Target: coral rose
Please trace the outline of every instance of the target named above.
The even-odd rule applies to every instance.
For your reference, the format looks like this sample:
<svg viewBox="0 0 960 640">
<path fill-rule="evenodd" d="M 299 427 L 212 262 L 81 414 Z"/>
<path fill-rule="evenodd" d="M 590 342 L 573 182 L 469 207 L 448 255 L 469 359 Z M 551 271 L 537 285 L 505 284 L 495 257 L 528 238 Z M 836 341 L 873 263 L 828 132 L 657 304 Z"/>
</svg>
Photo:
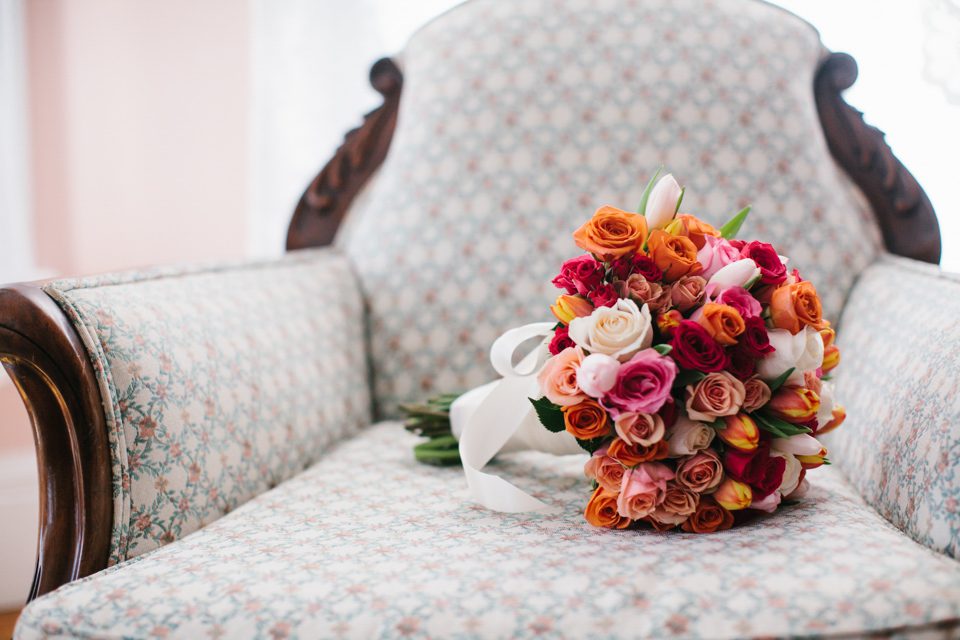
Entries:
<svg viewBox="0 0 960 640">
<path fill-rule="evenodd" d="M 632 443 L 628 443 L 621 439 L 617 438 L 608 446 L 608 455 L 614 458 L 627 467 L 633 467 L 641 463 L 651 462 L 668 458 L 668 449 L 667 442 L 662 439 L 648 446 Z"/>
<path fill-rule="evenodd" d="M 808 281 L 804 281 L 791 284 L 786 284 L 776 289 L 771 296 L 770 307 L 771 319 L 774 327 L 787 330 L 796 335 L 806 324 L 820 331 L 825 325 L 822 316 L 822 309 L 820 300 L 814 285 Z"/>
<path fill-rule="evenodd" d="M 734 415 L 739 412 L 745 399 L 745 391 L 744 384 L 726 371 L 708 374 L 694 385 L 687 386 L 685 393 L 687 414 L 691 419 L 706 422 L 714 422 L 718 417 Z"/>
<path fill-rule="evenodd" d="M 667 487 L 664 493 L 663 500 L 651 515 L 651 519 L 662 525 L 675 526 L 683 522 L 696 511 L 701 496 L 672 481 L 667 483 Z"/>
<path fill-rule="evenodd" d="M 610 433 L 609 417 L 605 409 L 593 400 L 586 400 L 576 405 L 563 407 L 564 424 L 567 431 L 576 438 L 582 440 L 589 440 L 605 436 Z"/>
<path fill-rule="evenodd" d="M 737 337 L 745 331 L 746 327 L 744 319 L 734 307 L 718 303 L 707 303 L 696 312 L 692 318 L 701 324 L 714 339 L 722 345 L 729 346 L 737 343 Z"/>
<path fill-rule="evenodd" d="M 579 403 L 587 398 L 586 394 L 580 389 L 577 383 L 577 372 L 584 357 L 583 351 L 578 347 L 571 347 L 565 349 L 558 354 L 547 360 L 538 375 L 538 383 L 545 397 L 553 403 L 560 406 L 571 406 Z"/>
<path fill-rule="evenodd" d="M 710 497 L 702 497 L 695 512 L 681 525 L 684 531 L 695 533 L 711 533 L 728 529 L 734 524 L 733 514 L 719 505 Z"/>
<path fill-rule="evenodd" d="M 706 281 L 704 278 L 698 275 L 680 277 L 670 288 L 670 301 L 680 312 L 686 312 L 700 304 L 704 296 Z"/>
<path fill-rule="evenodd" d="M 600 486 L 615 494 L 619 492 L 624 472 L 624 468 L 621 463 L 607 454 L 607 448 L 605 447 L 594 453 L 584 466 L 584 474 L 589 478 L 597 481 Z"/>
<path fill-rule="evenodd" d="M 708 449 L 688 457 L 682 458 L 678 461 L 676 472 L 676 479 L 678 483 L 688 489 L 697 493 L 709 492 L 716 488 L 723 479 L 723 466 L 715 451 Z"/>
<path fill-rule="evenodd" d="M 609 492 L 601 486 L 595 490 L 588 503 L 585 510 L 585 518 L 590 525 L 612 529 L 624 529 L 631 524 L 630 519 L 619 515 L 617 502 L 618 496 L 616 492 Z"/>
<path fill-rule="evenodd" d="M 621 297 L 632 299 L 639 304 L 647 304 L 651 311 L 657 311 L 669 306 L 671 299 L 671 294 L 669 289 L 663 287 L 658 283 L 649 281 L 645 276 L 637 273 L 629 275 L 626 280 L 616 281 L 615 284 Z"/>
<path fill-rule="evenodd" d="M 573 236 L 577 246 L 597 256 L 604 262 L 639 252 L 647 235 L 647 223 L 643 216 L 610 206 L 603 206 L 595 212 L 594 216 L 574 232 Z"/>
<path fill-rule="evenodd" d="M 667 482 L 673 479 L 674 473 L 665 465 L 657 463 L 646 463 L 628 471 L 624 474 L 618 499 L 618 514 L 636 520 L 649 516 L 663 500 L 667 487 Z"/>
<path fill-rule="evenodd" d="M 678 214 L 677 219 L 683 221 L 687 236 L 698 250 L 702 248 L 706 242 L 706 237 L 710 236 L 715 237 L 721 237 L 720 232 L 710 224 L 703 221 L 690 214 Z"/>
<path fill-rule="evenodd" d="M 644 447 L 648 447 L 663 439 L 665 432 L 665 426 L 662 417 L 657 414 L 626 412 L 615 419 L 615 431 L 622 440 L 629 444 L 636 444 Z"/>
<path fill-rule="evenodd" d="M 673 282 L 686 275 L 696 275 L 702 270 L 702 266 L 697 260 L 697 250 L 691 239 L 681 236 L 671 235 L 662 230 L 657 229 L 653 231 L 648 239 L 648 252 L 655 263 L 663 272 L 663 279 L 667 282 Z"/>
</svg>

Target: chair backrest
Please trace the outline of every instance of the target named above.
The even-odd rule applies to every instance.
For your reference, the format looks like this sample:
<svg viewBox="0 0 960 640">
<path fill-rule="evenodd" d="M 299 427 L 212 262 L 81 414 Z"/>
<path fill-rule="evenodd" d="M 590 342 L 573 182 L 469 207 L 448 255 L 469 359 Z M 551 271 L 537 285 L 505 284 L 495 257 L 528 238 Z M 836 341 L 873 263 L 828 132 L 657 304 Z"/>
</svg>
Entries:
<svg viewBox="0 0 960 640">
<path fill-rule="evenodd" d="M 392 415 L 398 402 L 433 392 L 466 388 L 492 378 L 486 351 L 499 332 L 519 323 L 548 319 L 547 305 L 556 294 L 549 281 L 563 260 L 577 252 L 569 234 L 601 204 L 635 208 L 648 175 L 662 163 L 687 187 L 683 209 L 717 223 L 749 202 L 755 209 L 741 235 L 769 240 L 819 287 L 827 317 L 836 318 L 855 277 L 881 250 L 880 232 L 860 192 L 834 162 L 825 143 L 813 95 L 813 77 L 825 51 L 814 28 L 778 7 L 750 0 L 533 0 L 522 2 L 471 0 L 420 29 L 399 57 L 405 77 L 393 145 L 377 176 L 353 206 L 338 241 L 355 265 L 369 302 L 376 399 L 383 414 Z"/>
</svg>

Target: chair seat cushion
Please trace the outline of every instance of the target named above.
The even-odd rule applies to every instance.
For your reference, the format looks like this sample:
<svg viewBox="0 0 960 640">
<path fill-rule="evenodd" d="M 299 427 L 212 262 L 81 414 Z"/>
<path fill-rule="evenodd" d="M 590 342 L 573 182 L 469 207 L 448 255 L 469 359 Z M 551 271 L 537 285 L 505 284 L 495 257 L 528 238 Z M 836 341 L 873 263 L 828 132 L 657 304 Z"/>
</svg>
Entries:
<svg viewBox="0 0 960 640">
<path fill-rule="evenodd" d="M 31 603 L 22 614 L 16 638 L 63 637 L 454 637 L 739 637 L 835 634 L 954 635 L 960 620 L 960 563 L 915 543 L 867 506 L 839 471 L 828 467 L 811 474 L 812 488 L 805 500 L 734 530 L 710 535 L 598 530 L 583 522 L 581 511 L 589 489 L 582 473 L 583 457 L 521 453 L 503 457 L 496 471 L 562 509 L 557 514 L 497 514 L 465 503 L 461 470 L 424 467 L 413 461 L 409 446 L 414 440 L 395 423 L 384 422 L 339 445 L 308 470 L 186 538 L 62 588 Z"/>
</svg>

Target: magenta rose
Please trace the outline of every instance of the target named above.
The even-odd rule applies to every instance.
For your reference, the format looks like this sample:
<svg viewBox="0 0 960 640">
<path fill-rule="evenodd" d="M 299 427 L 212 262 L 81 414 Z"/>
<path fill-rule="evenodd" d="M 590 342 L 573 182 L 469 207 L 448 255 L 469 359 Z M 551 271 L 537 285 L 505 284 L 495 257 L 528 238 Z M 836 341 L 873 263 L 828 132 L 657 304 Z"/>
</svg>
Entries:
<svg viewBox="0 0 960 640">
<path fill-rule="evenodd" d="M 728 366 L 728 358 L 723 348 L 699 323 L 689 320 L 684 320 L 672 330 L 671 341 L 672 350 L 670 354 L 681 367 L 708 373 L 722 371 Z"/>
<path fill-rule="evenodd" d="M 742 287 L 729 287 L 721 292 L 715 301 L 719 303 L 728 305 L 736 309 L 745 320 L 749 318 L 757 318 L 761 315 L 762 307 L 759 301 L 750 294 L 751 293 Z"/>
<path fill-rule="evenodd" d="M 745 317 L 745 330 L 738 338 L 738 348 L 756 359 L 761 358 L 775 351 L 775 348 L 769 343 L 769 333 L 763 320 L 759 317 Z"/>
<path fill-rule="evenodd" d="M 611 307 L 615 306 L 619 298 L 618 290 L 611 284 L 602 284 L 594 289 L 588 296 L 595 307 Z"/>
<path fill-rule="evenodd" d="M 750 485 L 753 491 L 753 500 L 758 501 L 769 495 L 779 487 L 783 479 L 787 461 L 782 456 L 770 456 L 770 442 L 765 440 L 760 442 L 758 447 L 752 451 L 741 451 L 731 447 L 727 449 L 724 458 L 724 467 L 727 474 L 735 479 Z"/>
<path fill-rule="evenodd" d="M 615 419 L 625 412 L 644 413 L 656 413 L 670 397 L 671 388 L 678 371 L 676 363 L 668 357 L 663 356 L 653 349 L 645 349 L 640 351 L 629 360 L 621 365 L 615 384 L 607 393 L 603 400 L 604 405 L 608 408 Z"/>
<path fill-rule="evenodd" d="M 654 262 L 650 257 L 641 255 L 630 257 L 624 257 L 614 261 L 611 267 L 611 271 L 616 280 L 626 280 L 631 274 L 640 274 L 647 280 L 651 282 L 659 282 L 662 278 L 662 271 Z"/>
<path fill-rule="evenodd" d="M 767 243 L 752 240 L 741 248 L 741 257 L 753 259 L 760 269 L 761 275 L 760 281 L 764 284 L 779 284 L 785 282 L 787 275 L 786 268 L 773 246 Z"/>
<path fill-rule="evenodd" d="M 555 333 L 548 346 L 549 351 L 552 355 L 556 355 L 568 347 L 574 347 L 575 344 L 568 334 L 568 327 L 564 325 L 559 327 L 555 330 Z"/>
<path fill-rule="evenodd" d="M 586 254 L 563 262 L 559 275 L 551 281 L 558 288 L 565 289 L 568 294 L 588 295 L 590 291 L 602 284 L 605 272 L 603 264 L 594 259 L 592 255 Z"/>
</svg>

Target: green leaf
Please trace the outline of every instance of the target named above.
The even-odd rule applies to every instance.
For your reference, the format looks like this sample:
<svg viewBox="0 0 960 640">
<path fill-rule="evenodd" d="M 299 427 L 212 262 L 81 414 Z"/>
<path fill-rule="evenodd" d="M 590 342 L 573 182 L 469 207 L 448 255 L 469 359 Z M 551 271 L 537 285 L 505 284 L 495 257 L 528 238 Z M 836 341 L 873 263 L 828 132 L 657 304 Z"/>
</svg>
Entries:
<svg viewBox="0 0 960 640">
<path fill-rule="evenodd" d="M 665 356 L 669 354 L 673 349 L 672 345 L 666 344 L 658 344 L 653 347 L 660 355 Z"/>
<path fill-rule="evenodd" d="M 681 191 L 677 201 L 675 210 L 675 214 L 679 212 L 680 207 L 685 193 L 685 186 L 683 186 L 682 188 L 681 186 Z"/>
<path fill-rule="evenodd" d="M 810 429 L 800 425 L 796 425 L 770 415 L 758 413 L 752 414 L 760 428 L 770 433 L 776 437 L 784 438 L 805 433 L 810 433 Z"/>
<path fill-rule="evenodd" d="M 638 209 L 638 213 L 641 215 L 645 215 L 646 206 L 651 192 L 658 178 L 664 167 L 660 164 L 654 174 L 650 179 L 643 192 Z"/>
<path fill-rule="evenodd" d="M 607 438 L 603 437 L 586 440 L 577 439 L 577 443 L 585 450 L 589 453 L 592 454 L 603 445 Z"/>
<path fill-rule="evenodd" d="M 694 370 L 682 370 L 676 377 L 673 384 L 673 387 L 684 387 L 695 384 L 707 376 L 702 372 Z"/>
<path fill-rule="evenodd" d="M 772 393 L 777 391 L 786 381 L 794 371 L 796 367 L 791 367 L 771 382 L 768 385 Z"/>
<path fill-rule="evenodd" d="M 746 219 L 751 210 L 751 206 L 748 205 L 741 210 L 719 229 L 722 237 L 726 239 L 734 238 L 739 231 L 743 223 Z"/>
<path fill-rule="evenodd" d="M 538 399 L 530 398 L 541 424 L 550 431 L 555 433 L 560 432 L 565 430 L 565 424 L 562 409 L 545 397 Z"/>
</svg>

